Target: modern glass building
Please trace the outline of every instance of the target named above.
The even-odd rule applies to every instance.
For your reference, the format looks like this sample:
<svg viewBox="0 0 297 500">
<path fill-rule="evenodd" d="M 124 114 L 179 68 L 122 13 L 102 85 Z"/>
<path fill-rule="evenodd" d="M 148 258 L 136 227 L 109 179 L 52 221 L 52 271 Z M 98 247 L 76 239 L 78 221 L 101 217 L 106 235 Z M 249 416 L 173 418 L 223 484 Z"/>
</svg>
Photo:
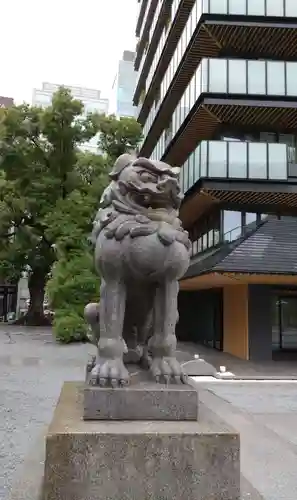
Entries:
<svg viewBox="0 0 297 500">
<path fill-rule="evenodd" d="M 222 350 L 244 359 L 264 360 L 277 359 L 297 350 L 297 109 L 297 0 L 141 0 L 136 32 L 138 40 L 135 68 L 139 73 L 133 102 L 138 106 L 137 118 L 143 127 L 144 135 L 139 154 L 164 161 L 181 167 L 180 183 L 184 196 L 180 217 L 192 240 L 191 265 L 180 285 L 178 336 L 183 339 L 200 342 L 212 348 Z"/>
<path fill-rule="evenodd" d="M 101 90 L 70 86 L 65 86 L 70 90 L 73 97 L 79 100 L 83 103 L 85 113 L 91 112 L 108 113 L 109 100 L 101 97 Z M 53 95 L 58 90 L 61 85 L 46 82 L 42 84 L 42 89 L 34 89 L 33 92 L 32 104 L 41 107 L 46 107 L 51 104 Z M 98 141 L 98 137 L 96 136 L 81 146 L 82 149 L 95 153 L 99 151 L 97 145 Z"/>
<path fill-rule="evenodd" d="M 133 97 L 136 85 L 137 77 L 137 73 L 134 68 L 135 52 L 128 51 L 124 51 L 121 59 L 118 64 L 118 69 L 116 77 L 114 81 L 113 88 L 115 95 L 116 106 L 115 113 L 117 117 L 135 117 L 136 112 L 136 108 L 133 104 Z"/>
</svg>

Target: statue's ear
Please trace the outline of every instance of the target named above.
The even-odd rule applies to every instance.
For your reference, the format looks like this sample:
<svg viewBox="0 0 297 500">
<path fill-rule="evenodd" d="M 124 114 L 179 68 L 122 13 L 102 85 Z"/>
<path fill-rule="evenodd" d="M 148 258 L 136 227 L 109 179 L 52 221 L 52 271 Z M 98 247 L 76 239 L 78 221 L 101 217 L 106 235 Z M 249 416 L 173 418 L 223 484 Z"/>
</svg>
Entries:
<svg viewBox="0 0 297 500">
<path fill-rule="evenodd" d="M 119 156 L 114 165 L 112 170 L 109 175 L 110 178 L 116 180 L 119 175 L 124 168 L 130 164 L 136 159 L 130 154 L 125 153 L 120 156 Z"/>
<path fill-rule="evenodd" d="M 181 168 L 176 166 L 174 167 L 171 168 L 171 169 L 174 174 L 178 176 L 180 173 Z"/>
</svg>

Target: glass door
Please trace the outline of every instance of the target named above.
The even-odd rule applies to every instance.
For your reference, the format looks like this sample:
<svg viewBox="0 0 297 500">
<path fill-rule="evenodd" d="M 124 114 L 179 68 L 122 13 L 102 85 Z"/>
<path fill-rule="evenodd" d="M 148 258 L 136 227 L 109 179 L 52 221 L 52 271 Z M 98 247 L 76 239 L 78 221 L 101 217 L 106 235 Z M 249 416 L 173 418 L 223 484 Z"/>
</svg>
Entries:
<svg viewBox="0 0 297 500">
<path fill-rule="evenodd" d="M 278 296 L 274 302 L 273 307 L 272 336 L 272 348 L 274 351 L 279 350 L 297 350 L 297 296 Z"/>
</svg>

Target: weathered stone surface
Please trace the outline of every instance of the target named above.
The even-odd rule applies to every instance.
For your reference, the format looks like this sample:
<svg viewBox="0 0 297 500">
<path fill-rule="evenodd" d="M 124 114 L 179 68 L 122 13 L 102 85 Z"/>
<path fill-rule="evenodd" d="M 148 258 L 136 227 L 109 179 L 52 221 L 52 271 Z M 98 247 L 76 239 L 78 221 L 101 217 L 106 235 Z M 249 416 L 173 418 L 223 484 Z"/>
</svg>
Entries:
<svg viewBox="0 0 297 500">
<path fill-rule="evenodd" d="M 45 446 L 45 439 L 44 432 L 42 432 L 34 444 L 34 445 L 26 457 L 22 466 L 13 483 L 9 496 L 9 500 L 43 500 L 43 484 L 44 468 Z"/>
<path fill-rule="evenodd" d="M 65 383 L 47 437 L 44 482 L 44 500 L 152 500 L 240 500 L 239 435 L 229 428 L 221 421 L 202 415 L 198 422 L 147 422 L 83 421 L 82 416 L 83 384 Z"/>
<path fill-rule="evenodd" d="M 149 379 L 147 372 L 140 371 L 130 377 L 131 383 L 128 387 L 115 388 L 92 386 L 86 384 L 84 391 L 84 412 L 83 416 L 85 420 L 154 420 L 173 421 L 177 420 L 194 421 L 198 419 L 198 397 L 197 390 L 190 385 L 176 384 L 160 385 Z"/>
</svg>

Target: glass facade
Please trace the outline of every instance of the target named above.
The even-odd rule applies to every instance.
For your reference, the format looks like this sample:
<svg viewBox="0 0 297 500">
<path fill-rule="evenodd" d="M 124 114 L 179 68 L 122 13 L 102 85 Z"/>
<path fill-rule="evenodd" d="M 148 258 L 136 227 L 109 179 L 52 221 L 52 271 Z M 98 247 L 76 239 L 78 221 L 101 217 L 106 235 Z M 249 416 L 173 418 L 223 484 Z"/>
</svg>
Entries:
<svg viewBox="0 0 297 500">
<path fill-rule="evenodd" d="M 290 0 L 196 0 L 172 58 L 160 86 L 160 103 L 163 100 L 173 79 L 203 13 L 269 16 L 282 16 L 293 17 L 297 16 L 297 1 Z M 297 95 L 293 88 L 296 77 L 296 65 L 288 68 L 290 83 L 285 90 L 286 79 L 282 62 L 271 62 L 268 68 L 269 74 L 265 73 L 266 68 L 265 61 L 251 61 L 249 71 L 243 69 L 245 61 L 232 60 L 228 81 L 232 83 L 227 91 L 222 88 L 227 86 L 227 68 L 223 67 L 224 63 L 219 59 L 208 68 L 213 87 L 208 89 L 209 92 L 222 92 L 258 94 Z M 146 84 L 146 89 L 148 89 L 167 38 L 165 31 L 160 40 L 161 50 L 157 49 Z M 144 127 L 144 139 L 149 132 L 160 105 L 151 108 Z M 220 64 L 225 75 L 225 86 L 221 84 Z M 180 0 L 175 0 L 172 18 L 173 20 Z M 275 82 L 274 79 L 279 68 L 280 72 Z M 295 71 L 295 75 L 289 72 Z"/>
<path fill-rule="evenodd" d="M 194 257 L 199 254 L 218 245 L 221 245 L 225 243 L 230 243 L 245 235 L 250 231 L 254 230 L 268 215 L 241 211 L 223 210 L 218 210 L 212 214 L 205 217 L 192 227 L 189 234 L 192 241 L 191 256 Z"/>
<path fill-rule="evenodd" d="M 297 62 L 287 62 L 254 60 L 226 59 L 203 59 L 194 74 L 178 104 L 172 116 L 172 138 L 176 134 L 201 95 L 205 93 L 235 94 L 265 96 L 286 96 L 297 97 L 297 87 L 295 83 L 297 79 Z M 159 153 L 161 157 L 164 152 L 159 147 Z M 151 120 L 151 125 L 154 117 L 152 113 Z M 144 134 L 146 134 L 145 127 L 144 128 Z"/>
<path fill-rule="evenodd" d="M 202 178 L 219 178 L 250 179 L 287 180 L 289 168 L 288 153 L 288 148 L 287 144 L 261 142 L 263 143 L 229 141 L 203 141 L 190 156 L 181 169 L 180 176 L 180 184 L 182 192 L 186 192 L 196 182 Z"/>
</svg>

